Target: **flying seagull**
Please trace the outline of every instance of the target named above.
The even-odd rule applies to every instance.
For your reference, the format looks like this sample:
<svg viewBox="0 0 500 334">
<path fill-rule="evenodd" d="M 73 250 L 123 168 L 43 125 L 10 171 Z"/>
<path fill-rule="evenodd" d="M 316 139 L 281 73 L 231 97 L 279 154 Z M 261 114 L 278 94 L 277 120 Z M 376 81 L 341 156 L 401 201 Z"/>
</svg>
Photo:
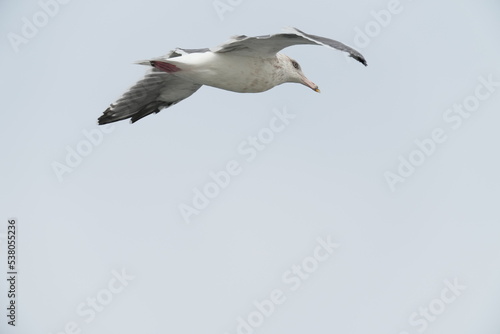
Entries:
<svg viewBox="0 0 500 334">
<path fill-rule="evenodd" d="M 177 103 L 190 96 L 199 89 L 202 85 L 206 85 L 230 91 L 245 93 L 255 93 L 265 91 L 286 82 L 300 83 L 319 93 L 318 86 L 305 77 L 298 62 L 283 54 L 278 52 L 286 47 L 303 44 L 321 45 L 347 52 L 350 56 L 366 66 L 366 60 L 359 52 L 340 42 L 327 38 L 305 33 L 295 28 L 289 28 L 286 32 L 272 35 L 249 37 L 242 35 L 233 37 L 225 43 L 214 48 L 194 49 L 182 49 L 178 48 L 161 57 L 138 62 L 151 68 L 148 73 L 105 111 L 98 121 L 100 125 L 130 118 L 131 124 L 150 114 L 158 112 Z"/>
</svg>

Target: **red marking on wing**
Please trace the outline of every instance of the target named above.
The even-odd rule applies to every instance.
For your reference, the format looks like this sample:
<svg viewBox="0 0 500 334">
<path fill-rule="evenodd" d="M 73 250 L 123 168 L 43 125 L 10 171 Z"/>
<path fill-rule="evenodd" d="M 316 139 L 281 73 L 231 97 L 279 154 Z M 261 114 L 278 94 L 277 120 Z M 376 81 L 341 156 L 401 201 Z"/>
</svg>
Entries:
<svg viewBox="0 0 500 334">
<path fill-rule="evenodd" d="M 181 70 L 181 69 L 174 65 L 169 63 L 158 61 L 150 61 L 151 65 L 156 68 L 165 72 L 170 73 L 176 72 Z"/>
</svg>

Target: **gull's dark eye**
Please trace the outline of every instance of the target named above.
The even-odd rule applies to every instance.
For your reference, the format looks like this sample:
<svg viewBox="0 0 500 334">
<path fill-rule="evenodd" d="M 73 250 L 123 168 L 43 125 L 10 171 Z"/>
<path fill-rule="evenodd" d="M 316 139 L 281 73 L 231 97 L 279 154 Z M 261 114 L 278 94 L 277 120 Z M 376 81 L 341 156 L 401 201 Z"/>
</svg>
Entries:
<svg viewBox="0 0 500 334">
<path fill-rule="evenodd" d="M 295 69 L 300 69 L 300 65 L 294 60 L 292 60 L 292 64 Z"/>
</svg>

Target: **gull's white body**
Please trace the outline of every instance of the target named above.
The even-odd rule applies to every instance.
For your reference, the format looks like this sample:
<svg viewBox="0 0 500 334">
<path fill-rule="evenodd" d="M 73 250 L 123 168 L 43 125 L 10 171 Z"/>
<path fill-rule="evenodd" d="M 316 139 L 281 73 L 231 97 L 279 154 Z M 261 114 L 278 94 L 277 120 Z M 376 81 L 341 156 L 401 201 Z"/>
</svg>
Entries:
<svg viewBox="0 0 500 334">
<path fill-rule="evenodd" d="M 289 57 L 282 54 L 277 54 L 276 57 L 266 58 L 251 57 L 234 55 L 230 53 L 220 53 L 207 52 L 203 53 L 193 53 L 174 58 L 167 59 L 159 58 L 154 60 L 167 62 L 176 66 L 182 70 L 170 74 L 189 81 L 230 91 L 245 93 L 256 93 L 268 90 L 287 81 L 284 71 L 279 71 L 284 68 L 283 61 L 287 61 Z"/>
</svg>

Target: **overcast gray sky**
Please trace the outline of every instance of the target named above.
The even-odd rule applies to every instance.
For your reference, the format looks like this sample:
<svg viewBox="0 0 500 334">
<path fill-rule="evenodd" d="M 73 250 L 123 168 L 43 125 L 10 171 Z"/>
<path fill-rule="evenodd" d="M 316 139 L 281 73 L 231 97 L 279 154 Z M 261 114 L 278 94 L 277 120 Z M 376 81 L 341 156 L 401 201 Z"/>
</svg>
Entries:
<svg viewBox="0 0 500 334">
<path fill-rule="evenodd" d="M 7 324 L 8 281 L 0 280 L 1 333 L 203 333 L 207 334 L 326 333 L 498 333 L 500 298 L 499 153 L 500 51 L 498 40 L 500 5 L 497 1 L 447 0 L 436 2 L 419 0 L 347 1 L 127 1 L 123 2 L 32 0 L 0 3 L 2 120 L 0 203 L 1 269 L 6 274 L 6 234 L 9 217 L 18 218 L 16 328 Z M 131 125 L 126 120 L 107 127 L 97 127 L 96 120 L 108 106 L 141 77 L 146 69 L 133 62 L 164 54 L 175 47 L 196 48 L 215 46 L 238 34 L 257 35 L 275 33 L 288 26 L 341 41 L 359 50 L 369 62 L 367 68 L 336 51 L 316 46 L 295 46 L 283 51 L 299 61 L 306 75 L 322 89 L 320 95 L 301 85 L 285 84 L 261 94 L 239 94 L 204 86 L 187 100 Z"/>
</svg>

